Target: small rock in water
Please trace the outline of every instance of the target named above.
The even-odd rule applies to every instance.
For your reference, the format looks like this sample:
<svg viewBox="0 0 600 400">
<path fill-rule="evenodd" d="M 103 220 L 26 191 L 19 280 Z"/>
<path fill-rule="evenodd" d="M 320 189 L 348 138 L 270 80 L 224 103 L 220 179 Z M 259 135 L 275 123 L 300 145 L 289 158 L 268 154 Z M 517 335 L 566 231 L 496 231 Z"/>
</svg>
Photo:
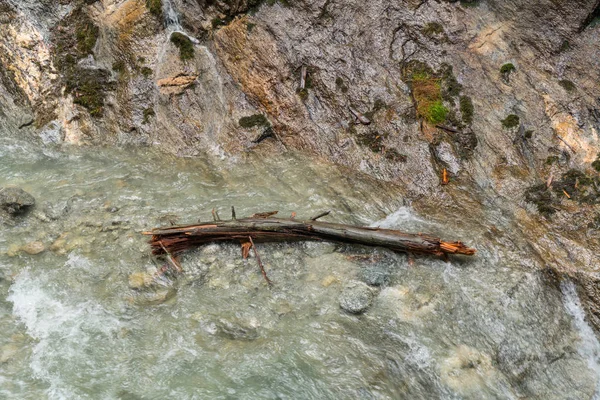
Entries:
<svg viewBox="0 0 600 400">
<path fill-rule="evenodd" d="M 334 283 L 335 283 L 339 282 L 338 278 L 332 275 L 329 275 L 322 279 L 321 284 L 324 287 L 328 287 Z"/>
<path fill-rule="evenodd" d="M 57 220 L 64 216 L 67 212 L 67 204 L 53 204 L 47 201 L 43 204 L 43 213 L 48 219 L 53 220 Z"/>
<path fill-rule="evenodd" d="M 133 289 L 139 289 L 151 286 L 155 278 L 150 274 L 143 272 L 136 272 L 129 275 L 129 287 Z"/>
<path fill-rule="evenodd" d="M 349 313 L 358 314 L 362 313 L 370 307 L 372 303 L 374 295 L 372 289 L 363 282 L 351 281 L 341 294 L 340 299 L 340 307 Z"/>
<path fill-rule="evenodd" d="M 226 338 L 234 340 L 254 340 L 259 336 L 256 327 L 250 325 L 239 321 L 232 321 L 221 318 L 216 324 L 217 330 L 217 334 Z"/>
<path fill-rule="evenodd" d="M 172 288 L 168 289 L 161 289 L 153 291 L 142 292 L 134 298 L 136 304 L 144 306 L 151 305 L 159 305 L 172 298 L 176 295 L 176 290 Z"/>
<path fill-rule="evenodd" d="M 27 212 L 31 206 L 35 205 L 35 198 L 20 188 L 12 187 L 0 188 L 0 207 L 12 216 Z"/>
<path fill-rule="evenodd" d="M 28 243 L 21 248 L 21 250 L 28 254 L 33 255 L 35 255 L 45 251 L 45 247 L 43 243 L 39 241 L 34 241 Z"/>
<path fill-rule="evenodd" d="M 361 274 L 361 279 L 369 285 L 374 286 L 380 286 L 385 285 L 389 283 L 390 277 L 390 273 L 389 269 L 385 266 L 379 265 L 374 265 L 362 269 Z"/>
<path fill-rule="evenodd" d="M 0 350 L 0 364 L 6 363 L 10 360 L 18 353 L 19 349 L 17 345 L 15 344 L 8 344 L 3 346 Z"/>
</svg>

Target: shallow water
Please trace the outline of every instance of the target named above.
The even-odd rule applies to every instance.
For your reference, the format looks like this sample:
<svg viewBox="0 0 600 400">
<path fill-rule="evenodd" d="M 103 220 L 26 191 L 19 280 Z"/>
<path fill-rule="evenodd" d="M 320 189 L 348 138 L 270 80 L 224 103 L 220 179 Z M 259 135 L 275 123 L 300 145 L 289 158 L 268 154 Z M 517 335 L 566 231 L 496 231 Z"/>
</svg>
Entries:
<svg viewBox="0 0 600 400">
<path fill-rule="evenodd" d="M 328 209 L 335 210 L 328 220 L 435 233 L 446 231 L 445 221 L 432 220 L 405 205 L 396 189 L 355 173 L 292 154 L 265 160 L 251 155 L 237 159 L 176 159 L 144 149 L 113 149 L 45 148 L 12 139 L 0 139 L 0 185 L 17 185 L 37 197 L 36 210 L 28 217 L 2 230 L 0 246 L 0 398 L 15 399 L 256 399 L 541 398 L 592 398 L 598 385 L 600 345 L 585 321 L 577 296 L 568 282 L 557 288 L 544 274 L 507 261 L 470 226 L 452 226 L 452 234 L 480 250 L 474 259 L 455 259 L 448 263 L 429 257 L 412 258 L 383 250 L 323 243 L 261 244 L 258 248 L 275 287 L 268 289 L 253 258 L 243 263 L 238 246 L 231 244 L 211 245 L 183 256 L 184 276 L 158 278 L 149 288 L 131 289 L 130 274 L 155 273 L 162 261 L 151 259 L 142 231 L 156 226 L 210 219 L 210 210 L 217 207 L 224 218 L 233 204 L 239 216 L 270 210 L 309 216 Z M 339 296 L 350 281 L 374 282 L 375 301 L 365 314 L 356 316 L 340 310 Z M 18 248 L 37 239 L 49 249 L 37 255 L 27 255 Z"/>
</svg>

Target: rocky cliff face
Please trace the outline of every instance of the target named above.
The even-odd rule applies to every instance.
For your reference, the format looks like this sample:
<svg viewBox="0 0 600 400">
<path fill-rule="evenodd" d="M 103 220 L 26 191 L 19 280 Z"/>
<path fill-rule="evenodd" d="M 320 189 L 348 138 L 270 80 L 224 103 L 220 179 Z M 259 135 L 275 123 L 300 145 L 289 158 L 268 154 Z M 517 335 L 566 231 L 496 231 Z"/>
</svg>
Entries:
<svg viewBox="0 0 600 400">
<path fill-rule="evenodd" d="M 209 153 L 228 157 L 250 151 L 268 154 L 292 149 L 307 152 L 401 186 L 413 205 L 425 212 L 456 216 L 456 222 L 474 224 L 493 242 L 506 247 L 528 268 L 546 268 L 577 280 L 593 323 L 600 327 L 599 227 L 600 171 L 598 132 L 600 125 L 599 28 L 595 26 L 600 10 L 599 0 L 556 1 L 492 0 L 468 1 L 316 1 L 110 0 L 0 1 L 0 130 L 40 138 L 44 141 L 68 144 L 155 145 L 184 157 Z M 497 215 L 510 216 L 511 226 L 499 225 Z"/>
</svg>

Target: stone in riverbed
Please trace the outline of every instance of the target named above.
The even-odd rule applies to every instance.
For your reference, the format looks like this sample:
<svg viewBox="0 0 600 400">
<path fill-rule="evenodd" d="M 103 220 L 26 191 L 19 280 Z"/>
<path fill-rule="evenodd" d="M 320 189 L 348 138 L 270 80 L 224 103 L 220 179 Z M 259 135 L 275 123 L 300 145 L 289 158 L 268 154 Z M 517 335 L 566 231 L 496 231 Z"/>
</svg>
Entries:
<svg viewBox="0 0 600 400">
<path fill-rule="evenodd" d="M 374 296 L 373 290 L 363 282 L 352 281 L 345 288 L 340 297 L 340 307 L 349 313 L 358 314 L 365 312 L 372 304 Z"/>
<path fill-rule="evenodd" d="M 33 241 L 28 243 L 21 248 L 21 250 L 28 254 L 33 255 L 35 255 L 45 251 L 45 247 L 43 243 L 39 241 Z"/>
<path fill-rule="evenodd" d="M 27 212 L 35 203 L 34 197 L 20 188 L 12 187 L 4 187 L 0 189 L 0 208 L 7 212 L 9 214 L 13 216 Z"/>
<path fill-rule="evenodd" d="M 391 273 L 388 267 L 384 265 L 373 265 L 364 268 L 361 272 L 361 279 L 366 283 L 371 286 L 383 286 L 389 283 Z"/>
<path fill-rule="evenodd" d="M 128 280 L 130 288 L 135 289 L 140 289 L 146 287 L 148 287 L 152 285 L 154 281 L 154 277 L 150 274 L 145 272 L 135 272 L 130 275 Z"/>
<path fill-rule="evenodd" d="M 232 340 L 237 340 L 248 341 L 255 340 L 259 336 L 257 328 L 250 323 L 237 320 L 238 319 L 230 320 L 221 317 L 216 324 L 216 334 L 225 338 Z"/>
</svg>

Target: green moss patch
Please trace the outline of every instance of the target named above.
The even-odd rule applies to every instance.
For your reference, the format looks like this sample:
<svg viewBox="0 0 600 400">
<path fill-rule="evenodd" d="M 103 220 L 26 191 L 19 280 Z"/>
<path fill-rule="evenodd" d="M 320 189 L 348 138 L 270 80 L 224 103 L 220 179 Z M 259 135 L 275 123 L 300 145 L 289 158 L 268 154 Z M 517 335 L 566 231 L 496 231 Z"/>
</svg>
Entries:
<svg viewBox="0 0 600 400">
<path fill-rule="evenodd" d="M 600 204 L 600 193 L 597 188 L 600 187 L 600 178 L 588 175 L 581 171 L 575 169 L 571 169 L 564 173 L 559 180 L 553 182 L 549 189 L 546 184 L 540 184 L 530 187 L 525 193 L 525 201 L 535 204 L 540 214 L 547 216 L 551 215 L 559 209 L 560 202 L 565 199 L 587 204 Z"/>
<path fill-rule="evenodd" d="M 195 53 L 194 52 L 194 46 L 192 42 L 188 36 L 179 32 L 174 32 L 171 34 L 170 41 L 180 50 L 180 60 L 185 61 L 194 58 Z"/>
<path fill-rule="evenodd" d="M 336 82 L 336 87 L 343 93 L 347 93 L 348 91 L 348 87 L 345 83 L 343 79 L 340 77 L 336 77 L 335 84 Z"/>
<path fill-rule="evenodd" d="M 520 120 L 518 116 L 514 114 L 509 114 L 505 119 L 501 121 L 504 128 L 510 129 L 518 126 L 520 122 Z"/>
<path fill-rule="evenodd" d="M 99 117 L 103 115 L 104 107 L 104 102 L 107 90 L 112 90 L 114 85 L 109 79 L 110 77 L 108 71 L 99 69 L 79 69 L 67 80 L 66 91 L 73 95 L 74 103 L 82 106 L 87 109 L 90 115 L 94 117 Z"/>
<path fill-rule="evenodd" d="M 560 80 L 559 83 L 566 91 L 571 92 L 575 90 L 576 88 L 576 86 L 572 81 L 568 80 Z"/>
<path fill-rule="evenodd" d="M 153 70 L 151 68 L 147 67 L 142 67 L 140 70 L 140 72 L 143 76 L 147 78 L 151 76 L 153 74 Z"/>
<path fill-rule="evenodd" d="M 156 115 L 154 109 L 150 107 L 151 108 L 148 108 L 144 109 L 143 114 L 143 123 L 146 124 L 149 122 L 150 118 L 154 117 Z"/>
<path fill-rule="evenodd" d="M 422 28 L 421 32 L 425 35 L 430 37 L 433 36 L 444 33 L 444 29 L 442 25 L 440 23 L 436 22 L 429 22 Z"/>
<path fill-rule="evenodd" d="M 463 122 L 467 125 L 471 125 L 473 121 L 474 106 L 470 97 L 466 96 L 461 96 L 459 102 L 460 110 Z"/>
<path fill-rule="evenodd" d="M 99 34 L 99 29 L 80 6 L 64 18 L 52 32 L 51 36 L 53 61 L 59 72 L 67 93 L 72 94 L 74 103 L 86 108 L 92 117 L 101 117 L 104 110 L 104 101 L 108 92 L 114 89 L 114 84 L 110 79 L 110 72 L 103 69 L 87 69 L 79 66 L 78 62 L 92 53 Z M 114 71 L 121 73 L 127 70 L 124 62 L 118 61 L 113 64 Z"/>
<path fill-rule="evenodd" d="M 512 72 L 516 71 L 516 67 L 511 63 L 504 63 L 500 68 L 500 73 L 504 74 L 508 74 Z"/>
<path fill-rule="evenodd" d="M 254 115 L 240 118 L 238 122 L 241 127 L 246 128 L 251 128 L 257 126 L 270 126 L 270 124 L 267 118 L 262 114 L 256 114 Z"/>
<path fill-rule="evenodd" d="M 162 19 L 163 15 L 162 10 L 162 0 L 146 0 L 146 7 L 150 13 L 156 17 L 158 19 Z"/>
<path fill-rule="evenodd" d="M 591 166 L 597 171 L 600 172 L 600 152 L 597 156 L 596 160 L 592 162 Z"/>
<path fill-rule="evenodd" d="M 419 72 L 412 75 L 412 92 L 416 103 L 417 115 L 431 124 L 437 124 L 443 122 L 446 118 L 448 110 L 443 104 L 442 100 L 440 80 L 431 74 L 423 72 Z"/>
</svg>

